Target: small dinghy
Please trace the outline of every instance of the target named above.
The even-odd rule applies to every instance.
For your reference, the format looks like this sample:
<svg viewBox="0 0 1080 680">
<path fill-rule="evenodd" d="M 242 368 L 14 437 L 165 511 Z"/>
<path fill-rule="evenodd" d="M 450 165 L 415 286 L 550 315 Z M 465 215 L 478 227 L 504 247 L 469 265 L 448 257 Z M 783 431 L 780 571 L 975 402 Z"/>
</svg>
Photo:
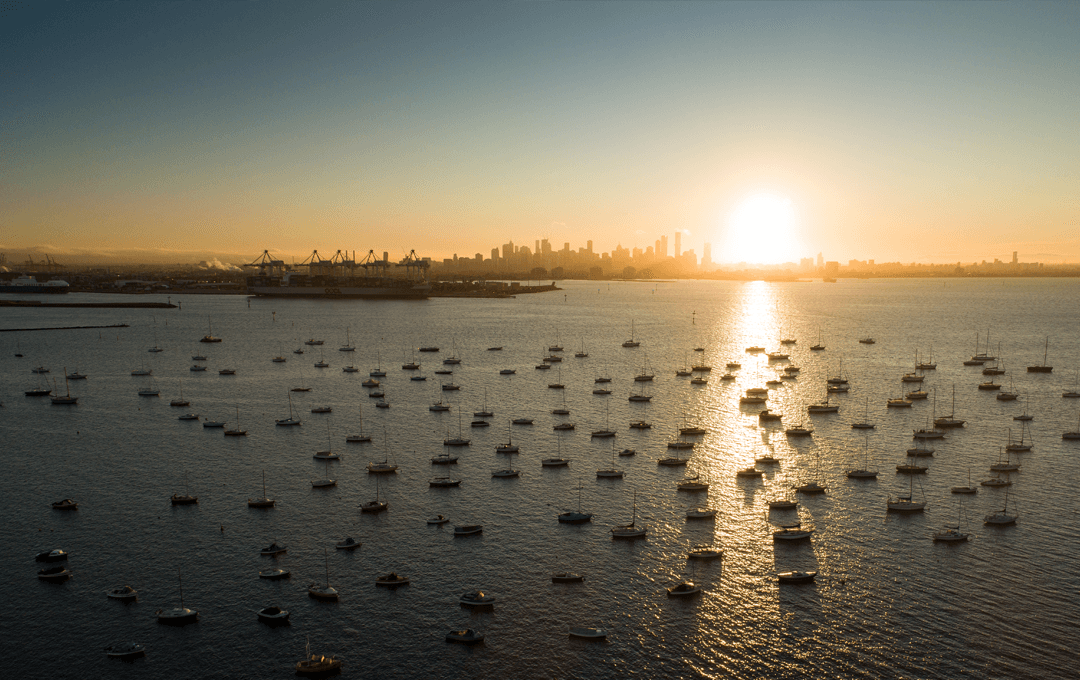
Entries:
<svg viewBox="0 0 1080 680">
<path fill-rule="evenodd" d="M 337 550 L 346 550 L 350 551 L 361 547 L 362 543 L 353 539 L 351 537 L 347 537 L 334 545 Z"/>
<path fill-rule="evenodd" d="M 722 549 L 715 548 L 709 545 L 699 545 L 694 547 L 688 552 L 687 557 L 690 559 L 715 559 L 721 557 L 723 553 Z"/>
<path fill-rule="evenodd" d="M 427 519 L 427 524 L 432 525 L 440 525 L 448 523 L 449 519 L 444 516 L 440 514 L 433 517 Z"/>
<path fill-rule="evenodd" d="M 466 629 L 464 630 L 456 630 L 448 632 L 445 637 L 446 641 L 451 643 L 466 644 L 470 645 L 475 644 L 482 643 L 484 639 L 484 635 L 472 629 Z"/>
<path fill-rule="evenodd" d="M 482 532 L 482 525 L 463 525 L 463 526 L 454 526 L 454 536 L 465 536 L 479 534 Z"/>
<path fill-rule="evenodd" d="M 569 636 L 573 638 L 596 640 L 602 640 L 606 638 L 607 634 L 605 630 L 596 628 L 582 627 L 573 627 L 569 629 Z"/>
<path fill-rule="evenodd" d="M 289 615 L 289 611 L 284 610 L 277 606 L 268 606 L 256 612 L 259 621 L 271 625 L 282 625 L 288 623 Z"/>
<path fill-rule="evenodd" d="M 51 508 L 58 510 L 77 510 L 78 506 L 77 502 L 71 499 L 63 499 L 65 500 L 58 501 L 51 504 Z"/>
<path fill-rule="evenodd" d="M 135 601 L 137 598 L 137 591 L 131 587 L 126 585 L 113 589 L 106 594 L 108 598 L 120 601 L 127 602 Z"/>
<path fill-rule="evenodd" d="M 668 597 L 684 597 L 696 595 L 702 591 L 701 587 L 691 582 L 687 581 L 667 589 Z"/>
<path fill-rule="evenodd" d="M 278 580 L 288 578 L 291 576 L 291 571 L 284 569 L 271 569 L 267 570 L 259 570 L 259 578 L 270 580 Z"/>
<path fill-rule="evenodd" d="M 409 578 L 399 575 L 394 572 L 389 573 L 378 577 L 374 580 L 377 586 L 396 587 L 409 584 L 410 582 Z"/>
<path fill-rule="evenodd" d="M 447 477 L 440 477 L 429 480 L 429 487 L 442 488 L 458 487 L 461 483 L 461 479 L 454 479 Z"/>
<path fill-rule="evenodd" d="M 275 543 L 274 543 L 260 550 L 260 555 L 267 556 L 275 556 L 287 552 L 287 547 L 279 546 Z"/>
<path fill-rule="evenodd" d="M 132 642 L 130 642 L 113 645 L 104 649 L 108 657 L 122 659 L 134 659 L 145 655 L 145 647 L 140 644 Z"/>
<path fill-rule="evenodd" d="M 551 575 L 551 579 L 553 583 L 576 583 L 585 581 L 583 575 L 570 572 L 558 572 Z"/>
<path fill-rule="evenodd" d="M 459 600 L 461 605 L 473 607 L 482 606 L 489 606 L 494 604 L 497 598 L 493 596 L 486 594 L 481 591 L 473 591 L 462 595 Z"/>
<path fill-rule="evenodd" d="M 706 519 L 715 517 L 717 510 L 706 508 L 695 508 L 687 511 L 686 516 L 687 519 Z"/>
<path fill-rule="evenodd" d="M 810 583 L 814 581 L 818 572 L 788 571 L 790 572 L 781 572 L 777 574 L 779 583 L 784 584 L 793 584 Z"/>
</svg>

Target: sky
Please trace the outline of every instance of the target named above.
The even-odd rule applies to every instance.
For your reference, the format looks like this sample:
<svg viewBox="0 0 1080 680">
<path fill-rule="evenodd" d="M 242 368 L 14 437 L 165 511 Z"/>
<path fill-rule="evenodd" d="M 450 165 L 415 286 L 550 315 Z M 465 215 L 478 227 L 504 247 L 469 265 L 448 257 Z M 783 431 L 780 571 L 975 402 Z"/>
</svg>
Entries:
<svg viewBox="0 0 1080 680">
<path fill-rule="evenodd" d="M 684 250 L 712 242 L 714 261 L 784 262 L 823 253 L 826 259 L 945 263 L 1020 256 L 1021 261 L 1080 261 L 1080 3 L 543 2 L 475 3 L 238 2 L 94 3 L 5 0 L 0 7 L 0 39 L 5 57 L 0 86 L 0 252 L 139 261 L 253 260 L 265 249 L 289 258 L 344 249 L 441 257 L 485 255 L 506 241 L 529 245 L 542 238 L 577 249 L 592 239 L 595 251 L 648 246 L 681 230 Z"/>
</svg>

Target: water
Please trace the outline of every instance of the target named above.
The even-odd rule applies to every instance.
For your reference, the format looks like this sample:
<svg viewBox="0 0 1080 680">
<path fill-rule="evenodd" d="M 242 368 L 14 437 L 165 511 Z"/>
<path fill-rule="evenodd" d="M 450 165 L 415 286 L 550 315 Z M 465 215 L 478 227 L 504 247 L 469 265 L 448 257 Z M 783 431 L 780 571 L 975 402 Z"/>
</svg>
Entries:
<svg viewBox="0 0 1080 680">
<path fill-rule="evenodd" d="M 130 329 L 0 333 L 0 424 L 8 482 L 3 486 L 3 656 L 11 670 L 27 677 L 287 677 L 310 637 L 313 650 L 346 658 L 345 675 L 383 678 L 535 677 L 1071 677 L 1080 604 L 1076 486 L 1080 479 L 1080 443 L 1061 440 L 1076 425 L 1080 401 L 1061 398 L 1080 366 L 1080 284 L 1074 280 L 845 281 L 837 285 L 683 282 L 657 284 L 564 283 L 565 291 L 508 300 L 435 299 L 423 302 L 249 300 L 242 297 L 182 297 L 182 310 L 4 309 L 3 328 L 131 323 Z M 913 516 L 888 516 L 885 497 L 908 490 L 908 478 L 892 472 L 911 444 L 911 430 L 927 425 L 934 397 L 905 410 L 885 409 L 885 400 L 915 388 L 898 379 L 932 350 L 939 369 L 928 372 L 923 388 L 936 395 L 936 413 L 957 415 L 969 422 L 935 443 L 930 472 L 914 486 L 927 511 Z M 948 488 L 989 478 L 989 467 L 1025 405 L 1035 417 L 1026 434 L 1035 444 L 1007 493 L 1017 526 L 994 529 L 981 518 L 1005 505 L 1006 489 L 983 488 L 963 501 L 962 529 L 974 535 L 967 545 L 934 545 L 930 536 L 957 518 L 960 498 Z M 759 426 L 755 407 L 738 407 L 742 391 L 760 386 L 782 366 L 744 351 L 751 344 L 774 348 L 781 336 L 798 338 L 790 362 L 803 368 L 799 378 L 771 391 L 769 407 L 784 414 L 782 425 Z M 1001 402 L 977 388 L 981 370 L 961 365 L 990 332 L 991 354 L 1000 342 L 1007 372 L 997 380 L 1021 393 L 1023 402 Z M 46 364 L 63 392 L 62 368 L 90 375 L 71 385 L 78 407 L 52 406 L 49 401 L 21 396 L 40 381 L 30 367 Z M 656 466 L 680 423 L 699 423 L 710 433 L 700 438 L 687 471 Z M 456 489 L 429 489 L 427 480 L 446 473 L 428 462 L 459 427 L 472 444 L 449 473 L 465 481 Z M 59 546 L 69 551 L 73 579 L 61 586 L 36 581 L 34 554 Z M 491 479 L 491 471 L 507 465 L 494 451 L 515 417 L 534 417 L 534 427 L 513 426 L 520 479 Z M 804 407 L 824 397 L 824 378 L 843 370 L 852 391 L 838 397 L 841 414 L 807 417 Z M 800 499 L 797 512 L 768 514 L 766 500 L 790 492 L 790 485 L 820 478 L 829 493 Z M 401 466 L 398 474 L 382 478 L 377 494 L 391 505 L 380 515 L 361 515 L 357 506 L 377 496 L 365 463 L 386 457 Z M 177 577 L 181 570 L 185 604 L 202 612 L 199 623 L 181 629 L 155 623 L 154 611 L 180 603 Z M 870 467 L 882 472 L 876 481 L 846 480 L 844 470 L 863 466 L 864 434 L 849 424 L 863 418 L 864 403 L 877 427 L 868 434 Z M 595 470 L 611 464 L 611 440 L 591 439 L 589 433 L 611 423 L 617 449 L 636 448 L 635 458 L 616 458 L 624 480 L 596 480 Z M 817 530 L 812 540 L 799 545 L 773 545 L 771 527 L 797 518 Z M 221 431 L 176 419 L 184 411 L 241 424 L 248 438 L 223 438 Z M 608 529 L 630 520 L 637 492 L 637 519 L 650 529 L 646 541 L 612 542 Z M 128 639 L 147 645 L 147 658 L 127 664 L 107 659 L 101 648 Z M 360 383 L 380 361 L 390 409 L 376 409 Z M 310 601 L 305 587 L 328 571 L 342 598 L 336 605 Z M 344 459 L 330 466 L 338 486 L 327 491 L 309 487 L 326 473 L 311 454 L 330 446 Z M 490 612 L 470 612 L 456 604 L 461 592 L 480 588 L 499 598 Z M 292 626 L 272 629 L 258 623 L 253 610 L 274 603 L 291 611 Z M 558 453 L 554 423 L 569 420 L 578 426 L 561 434 L 569 469 L 541 469 L 540 460 Z M 738 480 L 734 472 L 771 450 L 782 464 L 765 468 L 764 480 Z M 793 569 L 821 571 L 816 585 L 778 587 L 775 572 Z M 474 649 L 443 642 L 451 628 L 476 627 L 488 637 Z M 674 370 L 702 360 L 714 367 L 707 386 L 692 386 Z M 692 565 L 684 551 L 696 544 L 722 545 L 723 560 Z M 707 592 L 688 601 L 669 600 L 664 589 L 690 577 Z M 701 472 L 713 486 L 707 494 L 687 494 L 674 489 L 686 472 Z M 399 369 L 418 346 L 440 345 L 439 354 L 418 353 L 426 383 Z M 607 643 L 568 639 L 570 626 L 597 626 L 610 630 Z M 373 585 L 376 574 L 393 570 L 411 577 L 412 585 L 391 591 Z M 139 603 L 126 606 L 105 599 L 106 590 L 128 583 L 139 591 Z M 565 349 L 560 369 L 533 369 L 557 337 Z M 594 514 L 593 523 L 569 527 L 555 515 L 578 506 Z M 650 404 L 628 403 L 639 387 L 631 378 L 648 365 Z M 1051 375 L 1027 374 L 1049 335 Z M 715 521 L 685 521 L 685 510 L 707 504 L 720 510 Z M 810 422 L 816 433 L 810 440 L 786 440 L 782 427 Z M 567 569 L 585 574 L 584 584 L 552 585 L 550 573 Z M 161 398 L 137 396 L 150 381 L 129 372 L 151 367 Z M 470 429 L 471 412 L 487 407 L 495 412 L 491 428 Z M 244 500 L 266 493 L 279 501 L 275 510 L 250 510 Z M 451 377 L 433 375 L 453 349 L 463 359 Z M 481 537 L 452 538 L 452 524 L 485 525 Z M 274 582 L 257 579 L 259 569 L 287 567 L 292 579 Z M 289 414 L 289 395 L 304 424 L 299 429 L 273 426 Z M 344 444 L 360 419 L 374 444 Z M 81 508 L 71 513 L 51 511 L 48 502 L 73 496 Z M 612 396 L 592 396 L 593 378 L 612 377 Z M 288 546 L 288 554 L 272 559 L 257 555 L 271 541 Z M 169 495 L 189 490 L 200 503 L 170 507 Z M 364 542 L 354 553 L 333 550 L 346 534 Z M 741 361 L 735 383 L 721 382 L 725 362 Z M 223 344 L 198 344 L 210 319 Z M 208 354 L 205 374 L 188 371 L 192 354 Z M 337 352 L 349 328 L 356 353 Z M 622 349 L 633 320 L 638 349 Z M 451 526 L 428 526 L 424 519 L 440 512 Z M 628 430 L 632 419 L 652 421 L 652 430 Z M 169 406 L 182 389 L 190 409 Z M 452 412 L 426 409 L 444 397 Z M 316 405 L 333 407 L 332 415 L 310 414 Z M 820 333 L 827 350 L 808 351 Z M 565 401 L 570 417 L 549 413 Z M 451 378 L 460 392 L 438 390 Z M 218 376 L 218 368 L 236 368 L 236 376 Z M 290 393 L 302 380 L 311 393 Z"/>
</svg>

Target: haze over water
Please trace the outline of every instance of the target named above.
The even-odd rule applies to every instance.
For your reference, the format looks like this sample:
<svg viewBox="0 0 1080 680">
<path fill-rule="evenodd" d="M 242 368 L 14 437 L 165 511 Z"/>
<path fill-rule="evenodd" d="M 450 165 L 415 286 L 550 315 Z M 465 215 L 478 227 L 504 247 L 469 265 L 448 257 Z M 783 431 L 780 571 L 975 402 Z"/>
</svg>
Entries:
<svg viewBox="0 0 1080 680">
<path fill-rule="evenodd" d="M 0 333 L 0 425 L 8 481 L 4 491 L 2 616 L 8 668 L 22 677 L 281 677 L 291 674 L 309 636 L 314 651 L 345 657 L 344 676 L 390 678 L 539 677 L 1070 677 L 1075 665 L 1080 584 L 1076 489 L 1080 474 L 1080 443 L 1060 439 L 1076 427 L 1080 400 L 1062 399 L 1080 368 L 1080 288 L 1075 280 L 847 280 L 840 283 L 560 283 L 565 291 L 503 300 L 435 299 L 422 302 L 295 301 L 208 296 L 183 297 L 181 310 L 7 309 L 0 320 L 4 328 L 130 323 L 125 329 Z M 958 546 L 933 544 L 931 534 L 958 517 L 959 500 L 948 488 L 985 479 L 1024 407 L 1035 416 L 1026 434 L 1034 444 L 1007 494 L 1018 524 L 1001 530 L 983 526 L 982 517 L 1005 506 L 1005 489 L 984 488 L 964 499 L 961 526 L 973 539 Z M 913 494 L 928 503 L 925 514 L 889 516 L 885 498 L 908 490 L 908 477 L 896 474 L 915 429 L 954 409 L 968 424 L 941 440 Z M 975 386 L 988 378 L 963 364 L 987 332 L 1020 402 L 1001 402 Z M 65 408 L 21 395 L 41 381 L 29 371 L 38 364 L 90 375 L 70 386 L 80 405 Z M 768 407 L 783 414 L 783 424 L 764 427 L 738 397 L 794 364 L 802 368 L 798 378 L 770 391 Z M 427 480 L 448 472 L 429 463 L 459 426 L 472 443 L 450 474 L 464 481 L 459 489 L 429 489 Z M 931 349 L 937 365 L 922 385 L 933 397 L 904 410 L 886 410 L 884 401 L 912 388 L 899 382 Z M 682 423 L 705 426 L 686 470 L 656 466 Z M 61 586 L 37 582 L 35 553 L 58 547 L 69 551 L 73 579 Z M 837 415 L 807 417 L 806 406 L 825 397 L 825 378 L 842 372 L 852 384 Z M 178 629 L 156 624 L 154 611 L 178 604 L 177 569 L 183 571 L 184 603 L 202 612 L 199 623 Z M 769 512 L 765 502 L 812 478 L 829 487 L 822 496 L 800 496 L 797 512 Z M 518 417 L 534 417 L 536 425 L 512 427 L 519 479 L 490 478 L 508 460 L 493 451 Z M 376 480 L 363 466 L 386 457 L 401 467 L 378 483 L 388 512 L 363 516 L 357 506 L 376 497 Z M 868 433 L 869 467 L 882 473 L 876 481 L 848 480 L 843 471 L 863 465 L 864 433 L 850 428 L 865 412 L 878 427 Z M 615 460 L 624 480 L 598 480 L 594 470 L 611 465 L 611 441 L 589 437 L 609 420 L 617 450 L 634 448 L 637 456 Z M 771 529 L 796 518 L 817 531 L 808 543 L 774 546 Z M 147 645 L 147 657 L 130 665 L 107 660 L 101 648 L 128 639 Z M 176 418 L 188 410 L 235 424 L 237 410 L 245 439 Z M 646 540 L 613 542 L 608 529 L 631 520 L 634 493 Z M 253 611 L 270 603 L 292 611 L 292 626 L 273 629 L 258 624 Z M 388 409 L 376 409 L 360 383 L 381 362 Z M 770 450 L 781 461 L 760 480 L 736 479 L 735 472 Z M 439 512 L 456 524 L 484 524 L 480 537 L 460 538 L 423 520 Z M 332 490 L 309 487 L 326 469 L 311 457 L 329 444 L 343 459 L 331 465 Z M 456 598 L 478 588 L 499 598 L 491 612 L 468 612 Z M 326 563 L 340 603 L 312 602 L 304 587 L 325 577 Z M 752 344 L 775 350 L 781 337 L 798 338 L 787 363 L 744 352 Z M 723 547 L 723 559 L 693 566 L 684 557 L 688 547 L 706 542 Z M 443 634 L 468 626 L 488 637 L 475 649 L 445 644 Z M 819 570 L 816 585 L 778 587 L 776 571 Z M 627 400 L 644 365 L 654 374 L 648 407 Z M 571 626 L 598 626 L 610 631 L 602 645 L 567 640 Z M 668 599 L 664 589 L 688 577 L 706 587 L 700 598 Z M 577 423 L 560 441 L 568 469 L 541 469 L 540 459 L 559 454 L 555 422 Z M 692 386 L 674 370 L 703 361 L 712 367 L 707 386 Z M 698 472 L 713 485 L 707 495 L 677 492 L 676 481 Z M 559 525 L 555 515 L 578 505 L 577 484 L 590 525 Z M 139 590 L 139 603 L 127 606 L 106 599 L 105 592 L 125 583 Z M 413 580 L 398 590 L 375 588 L 374 577 L 393 569 Z M 715 521 L 687 522 L 684 512 L 697 504 L 719 509 Z M 558 338 L 564 360 L 548 372 L 534 369 Z M 249 510 L 244 500 L 261 495 L 263 470 L 274 510 Z M 149 382 L 129 372 L 151 367 L 160 399 L 136 395 Z M 484 400 L 495 414 L 488 429 L 468 427 Z M 263 582 L 256 572 L 274 566 L 292 570 L 291 580 Z M 1023 367 L 1041 363 L 1047 336 L 1053 374 L 1027 374 Z M 360 412 L 373 445 L 345 445 L 345 436 L 359 431 Z M 582 572 L 583 584 L 552 585 L 552 571 Z M 412 382 L 400 364 L 416 357 L 428 381 Z M 55 513 L 48 504 L 67 496 L 80 501 L 78 512 Z M 813 438 L 788 440 L 783 427 L 812 424 Z M 450 377 L 433 374 L 454 351 L 463 360 Z M 169 495 L 190 489 L 197 506 L 170 507 Z M 277 559 L 259 557 L 258 549 L 274 541 L 289 548 Z M 302 427 L 274 427 L 289 411 L 289 394 Z M 364 543 L 356 553 L 332 549 L 346 534 Z M 612 377 L 610 397 L 591 394 L 597 376 Z M 221 345 L 199 345 L 210 318 Z M 728 361 L 742 362 L 734 382 L 720 381 Z M 206 353 L 208 372 L 191 373 L 192 355 Z M 449 414 L 427 410 L 441 398 L 453 405 Z M 181 389 L 191 408 L 170 408 Z M 640 418 L 653 423 L 649 431 L 627 429 Z M 623 349 L 632 326 L 640 348 Z M 426 344 L 440 346 L 438 354 L 413 353 Z M 334 407 L 331 416 L 309 413 L 322 404 Z M 343 354 L 347 330 L 358 351 Z M 569 417 L 551 415 L 564 399 Z M 311 393 L 290 393 L 302 380 Z M 820 335 L 826 351 L 810 352 Z M 452 379 L 460 392 L 438 389 Z"/>
</svg>

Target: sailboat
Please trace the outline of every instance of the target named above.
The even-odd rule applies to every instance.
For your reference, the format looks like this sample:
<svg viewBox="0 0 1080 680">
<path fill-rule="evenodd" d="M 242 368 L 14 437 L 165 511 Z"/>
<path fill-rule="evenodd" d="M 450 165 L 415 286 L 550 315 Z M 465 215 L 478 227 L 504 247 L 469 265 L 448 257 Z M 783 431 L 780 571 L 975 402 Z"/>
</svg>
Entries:
<svg viewBox="0 0 1080 680">
<path fill-rule="evenodd" d="M 942 531 L 936 532 L 933 536 L 933 542 L 952 543 L 966 542 L 970 535 L 960 531 L 960 526 L 963 507 L 961 501 L 958 512 L 958 519 L 956 525 L 945 525 Z"/>
<path fill-rule="evenodd" d="M 208 314 L 208 334 L 201 338 L 199 342 L 206 343 L 216 343 L 223 342 L 221 338 L 214 337 L 212 334 L 212 325 Z"/>
<path fill-rule="evenodd" d="M 859 422 L 852 423 L 851 426 L 854 429 L 874 429 L 875 425 L 868 420 L 868 397 L 865 398 L 864 413 L 864 419 Z"/>
<path fill-rule="evenodd" d="M 1062 439 L 1067 440 L 1080 440 L 1080 413 L 1078 413 L 1078 423 L 1076 431 L 1068 432 L 1063 433 Z"/>
<path fill-rule="evenodd" d="M 1013 417 L 1013 420 L 1018 421 L 1032 421 L 1035 416 L 1028 414 L 1027 409 L 1029 399 L 1024 399 L 1024 410 L 1022 414 Z"/>
<path fill-rule="evenodd" d="M 967 486 L 959 486 L 951 488 L 951 493 L 956 494 L 963 494 L 970 495 L 978 493 L 978 488 L 971 484 L 970 473 L 970 467 L 968 470 L 968 482 Z"/>
<path fill-rule="evenodd" d="M 899 495 L 895 498 L 891 497 L 887 500 L 887 510 L 894 512 L 915 512 L 924 511 L 926 504 L 925 500 L 922 502 L 913 502 L 913 485 L 914 477 L 909 475 L 909 494 L 905 495 Z"/>
<path fill-rule="evenodd" d="M 607 402 L 605 403 L 606 409 L 606 417 L 604 429 L 591 432 L 591 437 L 596 438 L 608 438 L 616 436 L 616 432 L 610 429 L 609 416 L 609 408 Z"/>
<path fill-rule="evenodd" d="M 999 453 L 998 462 L 991 465 L 989 469 L 993 472 L 1018 472 L 1020 469 L 1020 464 L 1011 462 L 1011 455 L 1007 453 L 1005 462 L 1001 462 L 1001 455 L 1002 451 L 999 446 Z"/>
<path fill-rule="evenodd" d="M 470 444 L 470 440 L 462 437 L 461 421 L 461 417 L 459 413 L 459 435 L 455 438 L 450 438 L 448 432 L 446 440 L 444 438 L 444 446 L 467 446 Z"/>
<path fill-rule="evenodd" d="M 326 573 L 326 581 L 325 585 L 312 582 L 308 587 L 308 595 L 314 599 L 328 601 L 338 601 L 339 597 L 338 591 L 329 584 L 328 558 L 326 549 L 324 547 L 324 561 Z M 300 671 L 300 664 L 297 664 L 297 670 Z"/>
<path fill-rule="evenodd" d="M 629 348 L 637 347 L 641 344 L 634 339 L 634 320 L 632 320 L 630 339 L 627 340 L 622 343 L 622 347 Z"/>
<path fill-rule="evenodd" d="M 1008 512 L 1008 490 L 1006 490 L 1005 503 L 1002 510 L 991 514 L 984 517 L 984 524 L 994 526 L 1006 526 L 1015 524 L 1019 514 L 1010 515 Z"/>
<path fill-rule="evenodd" d="M 376 475 L 376 499 L 363 504 L 360 507 L 362 512 L 367 513 L 376 513 L 384 511 L 388 509 L 388 503 L 380 500 L 379 491 L 379 481 L 382 475 Z"/>
<path fill-rule="evenodd" d="M 65 386 L 66 392 L 65 396 L 51 396 L 51 403 L 54 405 L 77 405 L 78 398 L 70 396 L 69 380 L 68 382 L 66 367 L 65 368 Z M 46 394 L 51 391 L 50 389 Z"/>
<path fill-rule="evenodd" d="M 1041 365 L 1027 367 L 1027 373 L 1051 373 L 1054 367 L 1047 365 L 1048 341 L 1048 337 L 1047 335 L 1044 345 L 1044 359 Z"/>
<path fill-rule="evenodd" d="M 189 401 L 183 398 L 182 385 L 182 380 L 179 381 L 180 398 L 170 401 L 170 406 L 175 407 L 184 407 L 189 406 Z"/>
<path fill-rule="evenodd" d="M 240 423 L 239 418 L 238 407 L 237 405 L 236 410 L 237 424 L 236 429 L 231 430 L 227 429 L 224 432 L 224 436 L 247 436 L 247 431 L 240 428 Z"/>
<path fill-rule="evenodd" d="M 370 435 L 365 435 L 363 431 L 362 414 L 362 405 L 359 409 L 359 419 L 360 433 L 358 434 L 350 435 L 346 437 L 346 443 L 371 443 L 372 440 Z"/>
<path fill-rule="evenodd" d="M 494 478 L 515 478 L 519 476 L 520 472 L 512 467 L 512 457 L 516 451 L 511 451 L 506 453 L 510 458 L 507 464 L 509 467 L 493 471 L 491 476 Z"/>
<path fill-rule="evenodd" d="M 288 418 L 275 420 L 275 424 L 278 426 L 298 426 L 301 424 L 301 420 L 295 417 L 291 400 L 291 394 L 288 394 L 289 402 L 290 414 Z"/>
<path fill-rule="evenodd" d="M 148 352 L 153 353 L 159 353 L 164 350 L 158 346 L 158 342 L 156 332 L 156 320 L 155 325 L 153 330 L 154 340 L 154 345 L 148 349 Z"/>
<path fill-rule="evenodd" d="M 197 621 L 199 617 L 199 611 L 187 608 L 184 604 L 182 586 L 182 575 L 178 568 L 178 576 L 180 600 L 180 608 L 162 609 L 157 610 L 156 615 L 158 622 L 167 624 L 178 625 L 183 625 Z"/>
<path fill-rule="evenodd" d="M 1005 448 L 1006 451 L 1024 452 L 1031 451 L 1032 447 L 1031 443 L 1025 443 L 1026 427 L 1026 423 L 1022 422 L 1022 432 L 1020 441 L 1013 443 L 1011 436 L 1011 427 L 1008 431 L 1008 443 Z"/>
<path fill-rule="evenodd" d="M 512 440 L 511 423 L 508 423 L 508 442 L 504 444 L 500 444 L 496 446 L 496 453 L 501 453 L 508 454 L 517 453 L 519 449 L 518 445 L 513 444 Z"/>
<path fill-rule="evenodd" d="M 864 436 L 864 466 L 861 468 L 847 471 L 846 475 L 848 478 L 863 479 L 876 479 L 878 475 L 878 472 L 868 470 L 868 436 Z"/>
<path fill-rule="evenodd" d="M 388 440 L 384 431 L 383 435 L 384 449 L 384 461 L 380 462 L 369 462 L 367 466 L 368 473 L 377 475 L 395 473 L 399 467 L 395 464 L 389 463 L 388 458 L 389 453 L 388 448 Z"/>
<path fill-rule="evenodd" d="M 616 526 L 609 529 L 613 539 L 633 539 L 646 537 L 647 533 L 647 526 L 636 526 L 636 490 L 634 496 L 632 521 L 629 524 Z"/>
<path fill-rule="evenodd" d="M 810 349 L 813 351 L 821 351 L 827 349 L 823 343 L 822 336 L 819 329 L 819 336 L 816 344 L 811 346 Z"/>
<path fill-rule="evenodd" d="M 931 344 L 930 351 L 930 358 L 928 361 L 920 362 L 916 361 L 916 370 L 936 370 L 936 364 L 937 363 L 933 362 L 932 345 Z"/>
<path fill-rule="evenodd" d="M 377 350 L 377 368 L 369 372 L 369 377 L 385 377 L 386 373 L 381 367 L 381 354 L 379 350 Z"/>
<path fill-rule="evenodd" d="M 952 410 L 949 416 L 940 418 L 935 418 L 933 422 L 937 428 L 952 428 L 963 427 L 966 421 L 955 418 L 955 385 L 954 383 L 952 394 Z"/>
<path fill-rule="evenodd" d="M 575 358 L 586 358 L 590 355 L 585 351 L 584 343 L 582 337 L 581 342 L 581 349 L 575 353 Z"/>
<path fill-rule="evenodd" d="M 327 488 L 336 486 L 336 480 L 332 479 L 329 474 L 329 460 L 325 460 L 325 465 L 324 478 L 317 480 L 312 480 L 311 483 L 312 488 Z"/>
<path fill-rule="evenodd" d="M 355 346 L 351 344 L 351 340 L 349 334 L 349 329 L 347 326 L 347 341 L 345 345 L 341 347 L 339 347 L 339 351 L 346 352 L 355 352 Z"/>
<path fill-rule="evenodd" d="M 456 352 L 456 339 L 452 341 L 452 352 L 450 356 L 443 360 L 443 365 L 457 365 L 461 363 L 461 359 L 457 357 Z"/>
<path fill-rule="evenodd" d="M 310 392 L 312 388 L 304 386 L 302 366 L 299 371 L 300 375 L 300 386 L 291 388 L 290 391 L 295 392 Z"/>
<path fill-rule="evenodd" d="M 1080 388 L 1077 386 L 1080 385 L 1080 369 L 1078 369 L 1074 381 L 1074 385 L 1072 390 L 1067 391 L 1062 394 L 1063 398 L 1080 398 Z"/>
<path fill-rule="evenodd" d="M 187 480 L 187 474 L 186 471 L 184 475 L 185 485 L 185 494 L 182 495 L 174 493 L 170 498 L 172 506 L 181 505 L 190 505 L 198 503 L 198 497 L 190 495 Z"/>
<path fill-rule="evenodd" d="M 610 468 L 606 469 L 597 469 L 596 474 L 597 478 L 623 478 L 624 473 L 622 471 L 615 468 L 615 445 L 613 440 L 612 443 L 612 463 Z"/>
<path fill-rule="evenodd" d="M 561 457 L 561 438 L 557 438 L 558 450 L 558 456 L 551 458 L 545 458 L 541 460 L 542 467 L 564 467 L 568 466 L 570 461 Z"/>
<path fill-rule="evenodd" d="M 558 520 L 560 523 L 579 524 L 589 522 L 593 515 L 589 513 L 583 513 L 581 509 L 581 492 L 582 486 L 579 479 L 579 489 L 578 508 L 576 512 L 572 511 L 567 511 L 558 515 Z"/>
<path fill-rule="evenodd" d="M 266 493 L 265 476 L 265 469 L 262 473 L 263 487 L 263 493 L 262 497 L 253 499 L 251 498 L 247 499 L 247 505 L 251 508 L 270 508 L 274 507 L 276 501 L 268 497 Z"/>
</svg>

